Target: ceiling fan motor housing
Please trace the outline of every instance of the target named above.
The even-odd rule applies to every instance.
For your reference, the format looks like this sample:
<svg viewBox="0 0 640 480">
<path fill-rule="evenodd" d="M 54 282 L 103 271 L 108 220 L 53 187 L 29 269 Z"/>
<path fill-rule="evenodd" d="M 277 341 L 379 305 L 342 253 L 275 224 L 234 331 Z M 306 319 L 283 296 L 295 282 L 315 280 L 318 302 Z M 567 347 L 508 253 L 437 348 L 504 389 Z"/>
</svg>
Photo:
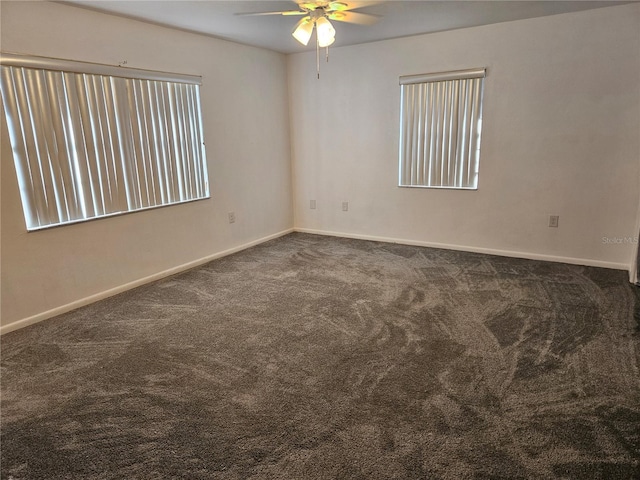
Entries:
<svg viewBox="0 0 640 480">
<path fill-rule="evenodd" d="M 325 16 L 327 14 L 326 13 L 323 7 L 319 7 L 314 10 L 309 11 L 309 15 L 313 21 L 315 21 L 320 18 Z"/>
</svg>

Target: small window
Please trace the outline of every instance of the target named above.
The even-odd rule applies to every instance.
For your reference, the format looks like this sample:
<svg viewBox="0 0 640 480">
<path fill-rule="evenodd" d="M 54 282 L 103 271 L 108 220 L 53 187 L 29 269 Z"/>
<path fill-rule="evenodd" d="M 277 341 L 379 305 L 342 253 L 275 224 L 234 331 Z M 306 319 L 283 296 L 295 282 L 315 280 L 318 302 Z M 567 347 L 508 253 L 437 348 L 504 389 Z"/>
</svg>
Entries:
<svg viewBox="0 0 640 480">
<path fill-rule="evenodd" d="M 399 186 L 465 189 L 477 189 L 482 119 L 482 106 L 485 69 L 460 71 L 400 77 L 401 93 Z"/>
<path fill-rule="evenodd" d="M 199 89 L 200 77 L 154 72 L 86 63 L 2 54 L 1 90 L 27 228 L 32 230 L 210 197 L 202 131 Z"/>
</svg>

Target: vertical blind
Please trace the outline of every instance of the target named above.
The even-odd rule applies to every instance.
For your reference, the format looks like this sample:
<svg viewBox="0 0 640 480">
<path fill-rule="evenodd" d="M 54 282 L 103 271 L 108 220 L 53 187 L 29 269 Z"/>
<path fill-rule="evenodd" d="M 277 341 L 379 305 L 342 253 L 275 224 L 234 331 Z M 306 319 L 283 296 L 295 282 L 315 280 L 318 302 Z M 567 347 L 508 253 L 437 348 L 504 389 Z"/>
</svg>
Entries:
<svg viewBox="0 0 640 480">
<path fill-rule="evenodd" d="M 399 186 L 443 187 L 467 189 L 477 189 L 481 131 L 483 90 L 485 69 L 400 77 L 401 94 L 400 148 Z"/>
<path fill-rule="evenodd" d="M 199 84 L 148 78 L 127 78 L 127 69 L 117 69 L 118 76 L 99 73 L 91 73 L 19 66 L 20 61 L 2 62 L 1 90 L 27 226 L 29 230 L 209 197 L 208 181 L 201 120 Z"/>
</svg>

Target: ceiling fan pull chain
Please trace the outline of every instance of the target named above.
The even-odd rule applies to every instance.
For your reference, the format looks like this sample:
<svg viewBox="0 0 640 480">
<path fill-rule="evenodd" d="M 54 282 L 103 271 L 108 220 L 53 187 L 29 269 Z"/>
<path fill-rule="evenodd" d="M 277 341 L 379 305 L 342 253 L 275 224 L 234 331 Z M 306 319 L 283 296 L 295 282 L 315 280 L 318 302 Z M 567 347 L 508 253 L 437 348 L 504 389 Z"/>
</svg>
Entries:
<svg viewBox="0 0 640 480">
<path fill-rule="evenodd" d="M 319 41 L 317 33 L 317 28 L 316 30 L 316 55 L 317 73 L 317 77 L 318 81 L 320 77 L 319 71 L 320 69 L 319 52 Z"/>
<path fill-rule="evenodd" d="M 329 46 L 327 46 L 326 49 L 326 61 L 328 64 L 329 58 Z"/>
</svg>

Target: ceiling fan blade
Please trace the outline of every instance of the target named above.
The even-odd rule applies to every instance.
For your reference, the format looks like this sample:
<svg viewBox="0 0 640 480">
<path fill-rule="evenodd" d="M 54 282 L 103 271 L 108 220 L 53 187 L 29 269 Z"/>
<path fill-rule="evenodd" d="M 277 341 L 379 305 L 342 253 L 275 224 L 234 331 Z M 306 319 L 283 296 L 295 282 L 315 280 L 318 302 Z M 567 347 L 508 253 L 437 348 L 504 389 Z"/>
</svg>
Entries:
<svg viewBox="0 0 640 480">
<path fill-rule="evenodd" d="M 258 16 L 277 15 L 290 16 L 305 15 L 308 13 L 304 11 L 295 10 L 290 11 L 268 12 L 253 12 L 239 13 L 235 13 L 235 15 L 240 16 Z"/>
<path fill-rule="evenodd" d="M 381 17 L 377 15 L 368 14 L 355 12 L 351 11 L 336 11 L 328 14 L 328 17 L 332 20 L 349 23 L 364 25 L 372 25 L 376 23 Z"/>
<path fill-rule="evenodd" d="M 338 0 L 329 2 L 327 9 L 333 11 L 349 11 L 368 7 L 378 5 L 386 2 L 378 0 L 352 1 L 348 0 Z"/>
<path fill-rule="evenodd" d="M 297 3 L 299 7 L 308 10 L 314 10 L 318 7 L 320 7 L 324 5 L 329 2 L 308 2 L 304 0 L 294 0 L 295 3 Z"/>
<path fill-rule="evenodd" d="M 351 9 L 357 7 L 352 7 L 348 4 L 345 2 L 337 1 L 333 1 L 328 4 L 327 9 L 329 11 L 343 11 Z"/>
<path fill-rule="evenodd" d="M 378 5 L 389 0 L 310 0 L 291 0 L 299 6 L 312 10 L 318 7 L 325 8 L 328 10 L 350 10 L 364 8 L 370 6 Z"/>
</svg>

